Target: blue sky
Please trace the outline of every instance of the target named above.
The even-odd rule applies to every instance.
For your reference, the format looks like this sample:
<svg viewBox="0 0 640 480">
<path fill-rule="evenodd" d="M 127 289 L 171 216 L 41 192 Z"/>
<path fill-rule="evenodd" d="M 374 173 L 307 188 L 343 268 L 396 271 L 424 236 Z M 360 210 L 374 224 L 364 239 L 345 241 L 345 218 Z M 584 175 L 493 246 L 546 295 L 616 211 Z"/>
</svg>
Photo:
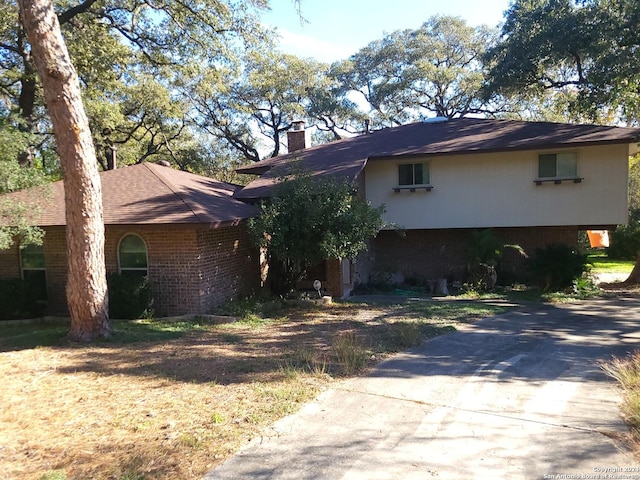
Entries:
<svg viewBox="0 0 640 480">
<path fill-rule="evenodd" d="M 271 10 L 262 15 L 263 23 L 277 28 L 281 36 L 280 47 L 282 51 L 327 62 L 346 58 L 372 41 L 381 38 L 385 32 L 418 27 L 431 16 L 438 14 L 459 16 L 463 18 L 471 25 L 485 24 L 496 27 L 503 19 L 503 13 L 509 6 L 511 0 L 301 0 L 302 16 L 308 21 L 302 24 L 296 10 L 294 0 L 270 0 Z"/>
</svg>

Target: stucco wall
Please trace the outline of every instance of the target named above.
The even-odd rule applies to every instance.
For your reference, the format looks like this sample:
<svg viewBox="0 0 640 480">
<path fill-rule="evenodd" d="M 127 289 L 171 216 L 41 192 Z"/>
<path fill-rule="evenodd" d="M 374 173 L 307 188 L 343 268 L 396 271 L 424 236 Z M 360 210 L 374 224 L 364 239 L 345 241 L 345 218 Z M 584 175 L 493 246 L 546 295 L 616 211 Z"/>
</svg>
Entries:
<svg viewBox="0 0 640 480">
<path fill-rule="evenodd" d="M 411 159 L 415 163 L 429 161 L 432 189 L 429 193 L 423 190 L 394 192 L 392 188 L 398 185 L 397 165 L 408 161 L 382 160 L 369 161 L 366 167 L 366 197 L 374 205 L 386 204 L 385 220 L 408 229 L 443 228 L 472 228 L 575 225 L 612 225 L 626 223 L 627 215 L 628 153 L 626 145 L 581 148 L 472 155 L 442 156 Z M 578 176 L 585 178 L 582 183 L 564 182 L 560 184 L 549 183 L 535 184 L 538 166 L 538 153 L 555 153 L 560 151 L 577 152 Z"/>
</svg>

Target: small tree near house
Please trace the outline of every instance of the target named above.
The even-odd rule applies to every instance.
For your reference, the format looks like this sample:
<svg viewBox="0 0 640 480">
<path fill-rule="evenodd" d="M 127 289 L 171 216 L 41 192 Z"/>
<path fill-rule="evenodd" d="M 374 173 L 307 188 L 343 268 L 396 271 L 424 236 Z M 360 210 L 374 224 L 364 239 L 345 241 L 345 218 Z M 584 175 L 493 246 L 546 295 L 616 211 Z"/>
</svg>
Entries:
<svg viewBox="0 0 640 480">
<path fill-rule="evenodd" d="M 350 182 L 316 178 L 304 174 L 285 179 L 275 186 L 270 200 L 262 204 L 260 215 L 250 221 L 249 226 L 256 245 L 266 251 L 269 264 L 268 284 L 272 292 L 279 295 L 284 295 L 292 291 L 298 281 L 304 278 L 306 268 L 329 258 L 353 258 L 367 247 L 367 240 L 374 237 L 382 227 L 383 206 L 375 208 L 355 196 Z"/>
</svg>

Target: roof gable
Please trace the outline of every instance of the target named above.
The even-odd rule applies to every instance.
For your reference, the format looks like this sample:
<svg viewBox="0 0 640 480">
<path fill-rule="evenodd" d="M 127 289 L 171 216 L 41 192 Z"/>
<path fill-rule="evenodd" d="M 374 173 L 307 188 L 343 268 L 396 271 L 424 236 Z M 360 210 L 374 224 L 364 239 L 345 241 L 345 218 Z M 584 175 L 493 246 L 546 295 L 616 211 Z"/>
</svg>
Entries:
<svg viewBox="0 0 640 480">
<path fill-rule="evenodd" d="M 238 186 L 197 175 L 150 163 L 143 163 L 100 173 L 103 196 L 103 215 L 105 225 L 146 224 L 206 224 L 213 226 L 236 223 L 241 220 L 254 216 L 257 212 L 256 208 L 232 198 Z M 9 194 L 18 200 L 37 205 L 41 211 L 34 223 L 40 226 L 65 225 L 64 184 L 60 181 L 45 186 Z"/>
<path fill-rule="evenodd" d="M 315 147 L 259 162 L 237 170 L 241 173 L 265 173 L 235 194 L 235 198 L 250 199 L 266 197 L 278 178 L 295 169 L 307 171 L 315 175 L 331 175 L 353 180 L 359 175 L 369 159 L 437 155 L 466 154 L 519 150 L 541 149 L 603 144 L 636 144 L 640 137 L 640 129 L 589 125 L 577 125 L 556 123 L 466 118 L 459 118 L 441 122 L 421 122 L 381 130 Z"/>
</svg>

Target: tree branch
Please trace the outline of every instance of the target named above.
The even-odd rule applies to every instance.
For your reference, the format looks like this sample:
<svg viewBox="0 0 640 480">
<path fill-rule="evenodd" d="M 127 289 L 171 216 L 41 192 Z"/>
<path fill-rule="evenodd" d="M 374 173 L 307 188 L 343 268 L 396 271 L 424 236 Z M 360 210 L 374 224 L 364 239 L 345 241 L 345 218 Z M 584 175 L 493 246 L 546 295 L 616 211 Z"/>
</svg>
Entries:
<svg viewBox="0 0 640 480">
<path fill-rule="evenodd" d="M 89 10 L 92 5 L 98 1 L 96 0 L 85 0 L 84 2 L 69 9 L 57 15 L 59 23 L 62 25 L 67 23 L 76 16 Z"/>
</svg>

